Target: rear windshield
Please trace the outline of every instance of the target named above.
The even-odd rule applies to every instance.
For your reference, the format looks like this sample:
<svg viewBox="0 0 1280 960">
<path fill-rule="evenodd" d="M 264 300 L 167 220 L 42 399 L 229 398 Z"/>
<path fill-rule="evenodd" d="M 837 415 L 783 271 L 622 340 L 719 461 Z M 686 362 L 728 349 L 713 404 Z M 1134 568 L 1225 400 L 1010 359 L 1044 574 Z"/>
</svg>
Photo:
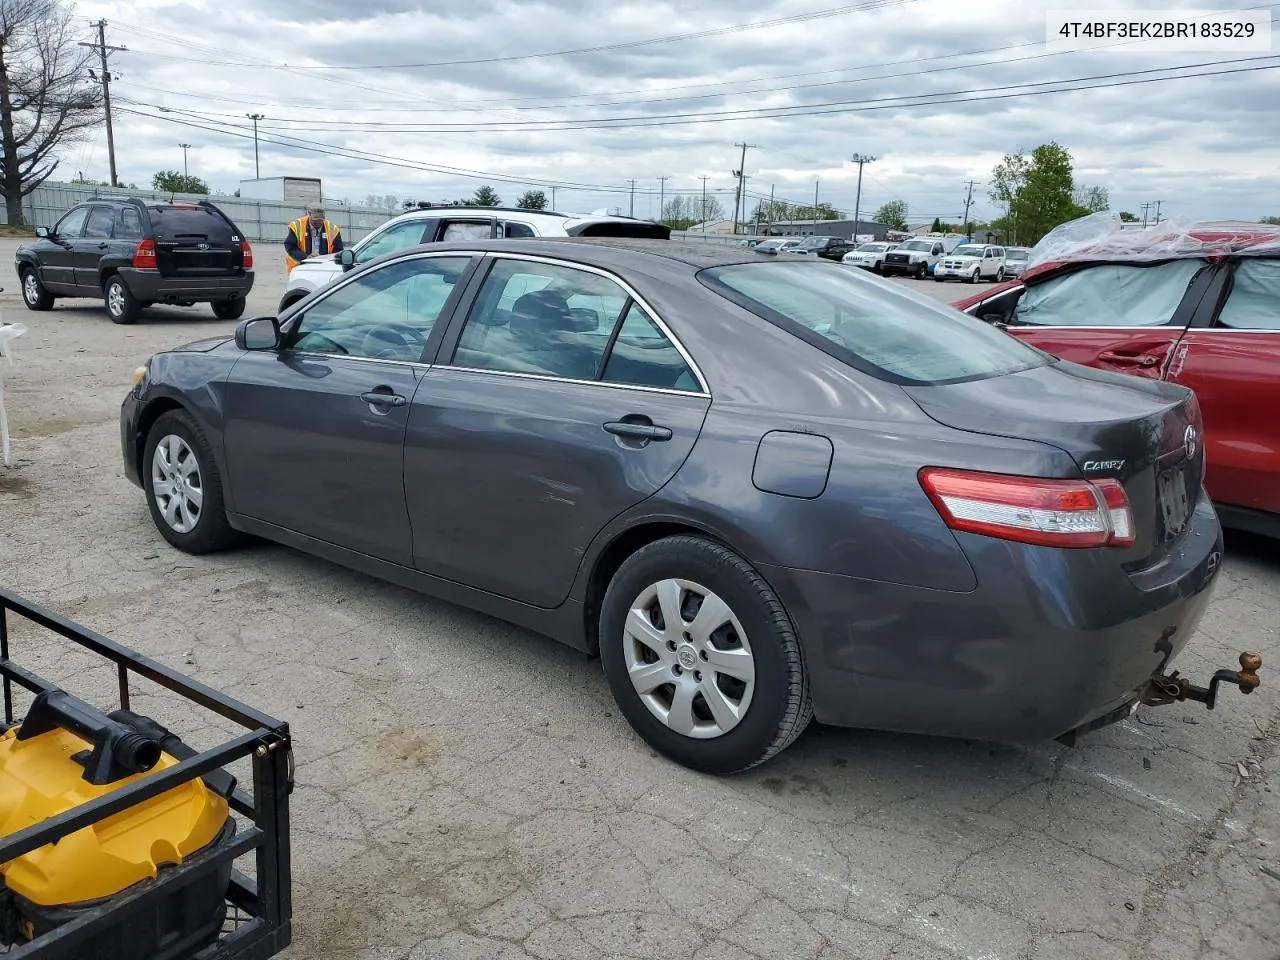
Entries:
<svg viewBox="0 0 1280 960">
<path fill-rule="evenodd" d="M 1008 250 L 1006 253 L 1006 258 L 1010 260 L 1024 261 L 1028 259 L 1028 251 L 1024 250 Z"/>
<path fill-rule="evenodd" d="M 1164 325 L 1170 322 L 1192 279 L 1208 262 L 1200 259 L 1187 259 L 1148 266 L 1125 264 L 1101 264 L 1057 276 L 1029 287 L 1017 307 L 1016 318 L 1019 323 L 1052 326 L 1134 327 Z"/>
<path fill-rule="evenodd" d="M 210 239 L 229 239 L 234 231 L 227 221 L 214 211 L 199 207 L 162 205 L 148 208 L 148 214 L 157 237 L 171 237 L 194 236 Z"/>
<path fill-rule="evenodd" d="M 994 327 L 902 286 L 828 263 L 776 261 L 771 263 L 740 264 L 703 270 L 698 277 L 708 288 L 853 366 L 878 377 L 902 384 L 937 384 L 992 377 L 1045 365 L 1047 356 Z"/>
</svg>

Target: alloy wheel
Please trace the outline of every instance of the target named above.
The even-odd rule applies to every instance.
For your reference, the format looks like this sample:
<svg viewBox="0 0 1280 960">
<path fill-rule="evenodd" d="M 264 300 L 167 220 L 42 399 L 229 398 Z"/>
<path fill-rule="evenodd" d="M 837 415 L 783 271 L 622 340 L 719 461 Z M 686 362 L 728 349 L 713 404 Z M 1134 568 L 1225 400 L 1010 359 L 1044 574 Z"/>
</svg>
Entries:
<svg viewBox="0 0 1280 960">
<path fill-rule="evenodd" d="M 119 283 L 112 283 L 108 285 L 107 294 L 107 306 L 110 313 L 114 316 L 121 316 L 125 311 L 125 292 Z"/>
<path fill-rule="evenodd" d="M 40 290 L 38 282 L 34 272 L 28 270 L 23 279 L 23 292 L 28 304 L 34 304 L 38 302 L 40 298 Z"/>
</svg>

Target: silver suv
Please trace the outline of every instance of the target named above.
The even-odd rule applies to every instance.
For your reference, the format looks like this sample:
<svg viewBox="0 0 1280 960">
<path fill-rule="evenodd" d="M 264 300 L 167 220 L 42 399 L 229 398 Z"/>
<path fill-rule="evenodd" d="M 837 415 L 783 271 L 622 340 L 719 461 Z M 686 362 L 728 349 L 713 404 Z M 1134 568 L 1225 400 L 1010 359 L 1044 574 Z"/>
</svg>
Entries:
<svg viewBox="0 0 1280 960">
<path fill-rule="evenodd" d="M 513 208 L 485 207 L 464 207 L 441 205 L 414 209 L 388 220 L 353 247 L 337 255 L 318 256 L 302 261 L 289 274 L 285 293 L 277 309 L 282 312 L 314 291 L 328 285 L 352 267 L 392 252 L 424 243 L 499 238 L 598 236 L 669 239 L 670 229 L 662 224 L 629 218 L 598 215 L 569 214 Z"/>
</svg>

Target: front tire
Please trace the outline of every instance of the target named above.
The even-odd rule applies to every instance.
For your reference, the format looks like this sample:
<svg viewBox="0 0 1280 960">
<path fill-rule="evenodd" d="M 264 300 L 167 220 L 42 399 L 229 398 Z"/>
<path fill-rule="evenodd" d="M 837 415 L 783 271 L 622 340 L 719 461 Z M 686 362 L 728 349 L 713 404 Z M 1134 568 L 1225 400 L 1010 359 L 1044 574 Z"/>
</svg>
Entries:
<svg viewBox="0 0 1280 960">
<path fill-rule="evenodd" d="M 107 280 L 102 288 L 108 314 L 114 324 L 131 324 L 138 318 L 143 305 L 132 293 L 120 275 L 112 275 Z"/>
<path fill-rule="evenodd" d="M 225 320 L 235 320 L 242 316 L 246 308 L 246 300 L 243 296 L 231 300 L 214 302 L 211 304 L 213 312 L 217 318 Z"/>
<path fill-rule="evenodd" d="M 679 763 L 702 772 L 720 775 L 741 772 L 776 755 L 798 737 L 813 718 L 808 679 L 798 638 L 781 600 L 752 567 L 726 547 L 701 537 L 684 535 L 663 539 L 640 549 L 622 564 L 607 588 L 600 617 L 600 654 L 610 688 L 623 715 L 650 746 Z"/>
<path fill-rule="evenodd" d="M 928 269 L 926 264 L 922 263 L 917 267 L 916 274 L 916 280 L 924 280 L 928 275 Z"/>
<path fill-rule="evenodd" d="M 23 268 L 21 279 L 23 298 L 26 307 L 33 311 L 47 311 L 52 308 L 55 298 L 43 285 L 39 278 L 37 271 L 32 267 Z"/>
<path fill-rule="evenodd" d="M 977 284 L 980 276 L 980 268 L 975 267 L 968 279 L 968 282 L 972 284 Z"/>
<path fill-rule="evenodd" d="M 227 521 L 221 480 L 209 443 L 192 417 L 183 410 L 171 410 L 162 414 L 151 427 L 146 442 L 142 473 L 147 502 L 154 522 L 161 535 L 173 546 L 187 553 L 200 554 L 222 549 L 235 543 L 239 536 Z"/>
<path fill-rule="evenodd" d="M 999 284 L 1005 280 L 1005 271 L 1003 266 L 997 269 L 997 271 L 993 279 L 993 283 Z"/>
</svg>

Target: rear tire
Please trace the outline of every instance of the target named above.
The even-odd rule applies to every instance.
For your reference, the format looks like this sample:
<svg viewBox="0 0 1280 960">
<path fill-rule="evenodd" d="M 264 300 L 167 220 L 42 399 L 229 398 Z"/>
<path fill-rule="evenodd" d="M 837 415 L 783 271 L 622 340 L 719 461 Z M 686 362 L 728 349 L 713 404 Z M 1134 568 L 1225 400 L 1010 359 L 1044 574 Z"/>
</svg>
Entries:
<svg viewBox="0 0 1280 960">
<path fill-rule="evenodd" d="M 222 483 L 210 445 L 194 419 L 184 410 L 170 410 L 159 416 L 148 433 L 141 473 L 146 499 L 154 522 L 161 535 L 174 547 L 190 554 L 201 554 L 225 548 L 237 542 L 241 537 L 229 524 L 226 514 Z"/>
<path fill-rule="evenodd" d="M 813 719 L 808 680 L 800 645 L 790 618 L 777 595 L 750 565 L 728 548 L 701 537 L 684 535 L 663 539 L 640 549 L 622 564 L 606 590 L 600 618 L 600 656 L 612 693 L 623 715 L 650 746 L 679 763 L 702 772 L 719 775 L 739 772 L 766 761 L 792 743 Z"/>
<path fill-rule="evenodd" d="M 235 320 L 242 316 L 246 308 L 246 300 L 243 296 L 232 300 L 212 302 L 211 306 L 216 317 L 225 320 Z"/>
<path fill-rule="evenodd" d="M 143 305 L 132 293 L 120 275 L 113 275 L 103 284 L 103 293 L 108 315 L 114 324 L 131 324 L 138 318 Z"/>
<path fill-rule="evenodd" d="M 21 275 L 22 290 L 24 303 L 29 310 L 36 311 L 47 311 L 51 309 L 55 300 L 54 296 L 44 287 L 35 268 L 28 266 L 23 268 Z"/>
</svg>

